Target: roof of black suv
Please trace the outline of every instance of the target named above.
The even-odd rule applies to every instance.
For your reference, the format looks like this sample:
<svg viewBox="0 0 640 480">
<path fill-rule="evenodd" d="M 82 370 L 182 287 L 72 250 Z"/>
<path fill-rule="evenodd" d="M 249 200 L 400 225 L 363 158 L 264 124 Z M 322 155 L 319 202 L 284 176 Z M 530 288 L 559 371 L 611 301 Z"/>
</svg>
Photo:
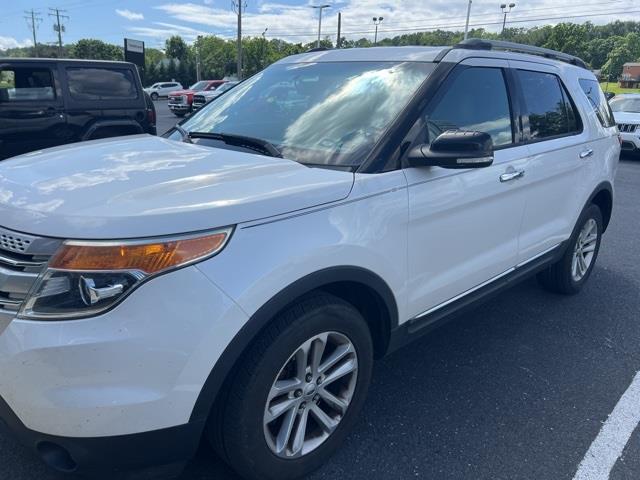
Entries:
<svg viewBox="0 0 640 480">
<path fill-rule="evenodd" d="M 11 57 L 0 57 L 0 65 L 5 64 L 20 63 L 24 62 L 33 63 L 67 63 L 90 64 L 108 65 L 131 66 L 135 65 L 132 63 L 123 61 L 103 60 L 77 59 L 61 58 L 29 58 L 19 57 L 15 58 Z"/>
</svg>

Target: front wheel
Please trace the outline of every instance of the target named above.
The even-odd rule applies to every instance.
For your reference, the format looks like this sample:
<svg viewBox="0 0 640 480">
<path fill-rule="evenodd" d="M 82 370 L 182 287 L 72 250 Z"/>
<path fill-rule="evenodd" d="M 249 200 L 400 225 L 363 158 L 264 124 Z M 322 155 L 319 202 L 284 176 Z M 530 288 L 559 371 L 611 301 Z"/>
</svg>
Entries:
<svg viewBox="0 0 640 480">
<path fill-rule="evenodd" d="M 603 229 L 602 213 L 597 205 L 592 204 L 584 210 L 579 219 L 563 257 L 555 264 L 538 274 L 538 279 L 542 286 L 551 291 L 564 294 L 574 294 L 580 291 L 582 287 L 589 277 L 594 267 L 599 251 Z"/>
<path fill-rule="evenodd" d="M 244 479 L 284 480 L 302 477 L 321 466 L 339 446 L 353 425 L 364 402 L 370 379 L 373 360 L 373 346 L 367 323 L 353 306 L 332 295 L 321 293 L 304 299 L 281 314 L 262 334 L 242 361 L 232 382 L 223 412 L 218 422 L 210 422 L 208 434 L 223 457 Z"/>
</svg>

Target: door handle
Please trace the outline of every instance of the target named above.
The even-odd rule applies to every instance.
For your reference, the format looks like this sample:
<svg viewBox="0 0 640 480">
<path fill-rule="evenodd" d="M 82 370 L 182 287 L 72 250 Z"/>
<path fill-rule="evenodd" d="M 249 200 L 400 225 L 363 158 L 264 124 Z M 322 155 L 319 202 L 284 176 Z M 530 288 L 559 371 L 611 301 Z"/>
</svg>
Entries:
<svg viewBox="0 0 640 480">
<path fill-rule="evenodd" d="M 516 171 L 505 173 L 500 176 L 500 182 L 507 182 L 524 176 L 525 172 L 524 170 L 519 170 L 517 171 Z"/>
<path fill-rule="evenodd" d="M 593 149 L 588 149 L 580 153 L 580 158 L 583 159 L 593 156 L 594 153 Z"/>
</svg>

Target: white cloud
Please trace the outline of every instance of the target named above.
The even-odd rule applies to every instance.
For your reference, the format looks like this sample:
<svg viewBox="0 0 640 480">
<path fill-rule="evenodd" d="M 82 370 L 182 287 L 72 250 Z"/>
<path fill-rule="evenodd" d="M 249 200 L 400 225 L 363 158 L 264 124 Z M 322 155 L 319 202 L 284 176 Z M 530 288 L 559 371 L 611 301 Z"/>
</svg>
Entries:
<svg viewBox="0 0 640 480">
<path fill-rule="evenodd" d="M 115 9 L 116 13 L 122 17 L 132 21 L 144 20 L 144 15 L 141 13 L 134 12 L 127 9 Z"/>
<path fill-rule="evenodd" d="M 27 39 L 23 40 L 22 42 L 12 37 L 0 36 L 0 50 L 4 50 L 12 48 L 26 47 L 32 45 L 32 41 Z"/>
<path fill-rule="evenodd" d="M 334 7 L 323 11 L 323 36 L 328 35 L 335 39 L 337 31 L 337 13 L 342 11 L 342 35 L 350 39 L 368 38 L 373 39 L 374 29 L 372 17 L 384 16 L 384 21 L 379 27 L 378 38 L 438 29 L 463 31 L 466 14 L 467 2 L 462 0 L 453 3 L 448 0 L 433 0 L 429 2 L 422 0 L 344 0 L 332 3 Z M 303 0 L 297 5 L 289 5 L 277 0 L 262 0 L 257 2 L 257 12 L 249 10 L 243 16 L 244 35 L 257 37 L 268 26 L 267 37 L 280 38 L 295 42 L 309 42 L 317 37 L 317 10 L 310 9 L 311 1 Z M 552 0 L 521 0 L 507 18 L 512 27 L 530 27 L 536 25 L 559 23 L 565 21 L 580 23 L 587 21 L 600 24 L 615 20 L 621 11 L 626 11 L 634 7 L 630 0 L 614 0 L 616 4 L 608 7 L 600 6 L 598 0 L 586 0 L 586 4 L 564 6 Z M 213 6 L 213 0 L 204 0 L 204 4 L 191 2 L 181 3 L 170 0 L 156 7 L 170 17 L 180 21 L 208 27 L 210 35 L 235 36 L 236 14 L 225 2 L 214 2 L 224 8 Z M 471 28 L 482 28 L 495 32 L 502 28 L 502 15 L 498 3 L 474 2 L 471 17 Z M 639 13 L 629 13 L 625 19 L 640 19 Z M 587 16 L 600 13 L 607 14 L 600 16 Z"/>
<path fill-rule="evenodd" d="M 161 42 L 174 35 L 178 35 L 182 37 L 187 41 L 194 41 L 198 35 L 209 35 L 210 33 L 189 27 L 163 22 L 154 22 L 152 27 L 131 27 L 127 30 L 138 36 L 148 37 Z"/>
</svg>

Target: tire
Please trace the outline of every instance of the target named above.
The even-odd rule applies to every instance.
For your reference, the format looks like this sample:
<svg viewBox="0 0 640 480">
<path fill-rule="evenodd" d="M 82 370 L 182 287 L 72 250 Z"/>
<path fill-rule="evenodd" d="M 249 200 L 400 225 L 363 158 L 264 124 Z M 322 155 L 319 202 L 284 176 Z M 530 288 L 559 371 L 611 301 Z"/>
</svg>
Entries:
<svg viewBox="0 0 640 480">
<path fill-rule="evenodd" d="M 243 358 L 233 376 L 225 403 L 215 420 L 211 419 L 207 428 L 208 437 L 222 458 L 243 478 L 255 480 L 287 480 L 301 477 L 320 467 L 334 453 L 353 426 L 364 403 L 370 380 L 373 361 L 373 345 L 369 329 L 364 319 L 353 306 L 330 294 L 318 293 L 304 298 L 280 314 L 260 335 Z M 316 378 L 323 380 L 324 374 L 299 374 L 298 361 L 301 346 L 310 345 L 310 352 L 319 351 L 324 338 L 326 347 L 315 371 L 322 372 L 333 352 L 348 352 L 330 368 L 325 369 L 327 384 L 318 383 Z M 345 413 L 331 418 L 331 429 L 322 430 L 317 419 L 318 409 L 333 416 L 338 410 L 324 401 L 329 390 L 346 408 Z M 292 376 L 304 379 L 295 390 L 282 396 L 277 395 L 270 400 L 276 380 L 288 379 Z M 306 424 L 309 440 L 304 442 L 304 449 L 296 451 L 301 444 L 293 441 L 303 418 L 313 419 Z M 270 423 L 268 417 L 279 402 L 292 406 Z M 277 442 L 278 435 L 288 420 L 290 436 L 286 436 L 291 441 Z M 335 380 L 334 375 L 338 370 L 349 369 L 355 365 L 355 370 Z M 333 351 L 332 341 L 337 345 Z"/>
<path fill-rule="evenodd" d="M 155 92 L 153 92 L 150 96 L 153 101 L 157 101 L 159 99 L 159 95 Z"/>
<path fill-rule="evenodd" d="M 575 227 L 563 257 L 549 268 L 539 273 L 537 277 L 540 284 L 546 289 L 553 292 L 563 294 L 575 294 L 579 292 L 590 276 L 596 262 L 599 251 L 603 229 L 603 223 L 602 214 L 598 206 L 591 203 L 582 213 Z M 582 244 L 592 255 L 585 270 L 580 266 L 580 262 L 576 262 L 574 271 L 574 255 L 580 255 L 575 252 Z M 583 233 L 588 224 L 595 228 L 595 241 L 582 243 L 585 238 Z"/>
</svg>

